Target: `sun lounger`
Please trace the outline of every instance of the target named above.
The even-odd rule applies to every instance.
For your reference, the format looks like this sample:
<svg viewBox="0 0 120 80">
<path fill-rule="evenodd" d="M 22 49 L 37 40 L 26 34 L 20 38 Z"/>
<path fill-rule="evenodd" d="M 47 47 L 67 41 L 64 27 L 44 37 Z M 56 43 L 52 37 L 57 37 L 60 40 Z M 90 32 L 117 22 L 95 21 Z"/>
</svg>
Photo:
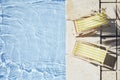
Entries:
<svg viewBox="0 0 120 80">
<path fill-rule="evenodd" d="M 90 33 L 90 30 L 93 30 L 98 28 L 99 27 L 108 23 L 107 14 L 106 16 L 105 12 L 101 12 L 103 13 L 98 13 L 94 15 L 86 17 L 87 18 L 82 18 L 75 20 L 73 20 L 73 21 L 75 25 L 76 34 L 78 35 L 84 33 L 85 35 L 86 31 L 88 34 L 88 30 Z"/>
<path fill-rule="evenodd" d="M 111 69 L 112 68 L 113 70 L 116 61 L 116 57 L 108 54 L 106 53 L 108 52 L 106 47 L 102 45 L 98 45 L 86 42 L 80 41 L 81 40 L 77 41 L 76 40 L 75 46 L 73 50 L 73 54 L 77 57 L 84 60 L 94 64 L 103 66 Z"/>
<path fill-rule="evenodd" d="M 77 57 L 84 58 L 86 60 L 90 62 L 93 62 L 98 64 L 99 62 L 99 64 L 103 64 L 106 56 L 107 51 L 108 50 L 102 49 L 99 47 L 93 44 L 86 42 L 80 41 L 76 41 L 76 43 L 73 51 L 74 55 L 79 56 Z"/>
</svg>

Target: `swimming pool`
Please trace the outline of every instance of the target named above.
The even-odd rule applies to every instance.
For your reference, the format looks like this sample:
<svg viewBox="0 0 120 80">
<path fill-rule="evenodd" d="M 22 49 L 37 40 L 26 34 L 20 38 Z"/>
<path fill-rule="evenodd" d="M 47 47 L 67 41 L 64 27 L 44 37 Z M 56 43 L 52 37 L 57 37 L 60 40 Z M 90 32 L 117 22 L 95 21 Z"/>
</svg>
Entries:
<svg viewBox="0 0 120 80">
<path fill-rule="evenodd" d="M 2 0 L 4 1 L 0 1 L 1 2 L 0 15 L 0 59 L 0 80 L 65 80 L 65 1 L 63 0 L 13 0 Z"/>
</svg>

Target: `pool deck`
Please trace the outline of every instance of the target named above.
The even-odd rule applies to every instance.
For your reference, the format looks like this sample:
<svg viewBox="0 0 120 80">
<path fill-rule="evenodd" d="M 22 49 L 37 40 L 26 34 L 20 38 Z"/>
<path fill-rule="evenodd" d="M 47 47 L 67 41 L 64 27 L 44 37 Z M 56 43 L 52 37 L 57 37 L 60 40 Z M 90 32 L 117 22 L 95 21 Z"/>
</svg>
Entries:
<svg viewBox="0 0 120 80">
<path fill-rule="evenodd" d="M 66 72 L 67 76 L 67 80 L 120 80 L 120 56 L 117 56 L 117 66 L 115 71 L 111 71 L 105 68 L 100 69 L 100 66 L 97 66 L 83 60 L 76 58 L 72 55 L 72 51 L 75 44 L 76 39 L 75 34 L 77 33 L 75 32 L 74 23 L 71 21 L 77 19 L 84 16 L 88 15 L 94 11 L 96 10 L 97 12 L 99 9 L 99 0 L 67 0 L 66 3 L 66 11 L 67 9 L 66 15 L 67 13 L 66 20 L 67 18 L 66 25 L 67 23 L 66 32 L 66 61 L 67 65 L 66 67 L 67 71 Z M 102 9 L 103 8 L 106 8 L 106 12 L 109 18 L 116 18 L 116 12 L 115 14 L 114 9 L 116 8 L 116 4 L 119 8 L 120 4 L 120 3 L 108 3 L 110 4 L 103 3 L 105 4 L 101 4 Z M 107 28 L 103 30 L 103 35 L 115 35 L 116 33 L 116 31 L 113 25 L 112 26 Z M 85 37 L 81 39 L 83 39 L 90 42 L 95 43 L 100 43 L 100 37 L 98 36 L 95 37 L 91 36 L 89 37 Z M 117 0 L 100 0 L 103 2 L 114 2 Z M 118 40 L 118 45 L 120 45 L 120 40 Z M 120 22 L 118 19 L 118 26 Z M 120 54 L 120 51 L 117 52 Z M 104 41 L 105 39 L 101 39 Z M 80 39 L 81 38 L 76 38 L 78 39 Z M 120 2 L 120 0 L 117 1 Z M 120 37 L 117 38 L 120 39 Z M 106 39 L 110 39 L 108 38 L 106 38 Z M 99 30 L 98 33 L 99 35 Z M 120 31 L 118 34 L 119 35 Z M 118 7 L 117 9 L 119 9 Z M 120 15 L 119 13 L 118 15 Z M 101 71 L 102 69 L 102 73 Z"/>
</svg>

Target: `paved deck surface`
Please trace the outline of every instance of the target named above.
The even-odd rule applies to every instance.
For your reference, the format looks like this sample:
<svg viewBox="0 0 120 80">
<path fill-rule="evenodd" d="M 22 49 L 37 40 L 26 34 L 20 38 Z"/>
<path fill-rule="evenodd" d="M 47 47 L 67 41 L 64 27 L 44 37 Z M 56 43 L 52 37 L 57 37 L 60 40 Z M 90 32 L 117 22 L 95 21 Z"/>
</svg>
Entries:
<svg viewBox="0 0 120 80">
<path fill-rule="evenodd" d="M 67 20 L 66 37 L 67 35 L 66 42 L 66 47 L 67 47 L 66 51 L 67 55 L 66 54 L 67 68 L 67 72 L 66 70 L 67 76 L 67 80 L 120 80 L 120 56 L 115 55 L 117 56 L 117 61 L 115 65 L 115 71 L 113 71 L 103 67 L 101 68 L 98 66 L 96 66 L 80 59 L 75 58 L 71 53 L 76 40 L 75 35 L 74 25 L 72 21 L 70 20 L 74 20 L 87 15 L 91 13 L 93 9 L 94 10 L 99 10 L 99 0 L 67 0 L 67 8 L 66 6 L 67 14 Z M 101 6 L 101 8 L 106 8 L 106 12 L 109 18 L 113 19 L 117 17 L 115 12 L 116 6 L 117 4 L 117 9 L 119 9 L 120 5 L 120 3 L 102 3 Z M 109 36 L 116 36 L 116 28 L 115 22 L 117 21 L 117 23 L 120 27 L 120 22 L 119 20 L 114 20 L 112 24 L 110 24 L 110 26 L 103 29 L 102 30 L 102 36 L 108 35 Z M 116 53 L 116 41 L 116 37 L 102 37 L 101 39 L 103 42 L 107 40 L 115 38 L 113 39 L 115 40 L 107 44 L 105 43 L 102 43 L 108 47 L 112 45 L 112 48 L 109 49 Z M 92 36 L 85 38 L 83 38 L 87 41 L 95 43 L 100 43 L 100 36 L 99 38 L 100 33 L 98 30 L 98 35 L 94 37 Z M 117 0 L 100 0 L 103 2 L 114 2 Z M 118 47 L 120 46 L 120 37 L 118 37 L 117 37 L 117 41 Z M 118 49 L 117 50 L 117 54 L 118 54 L 120 55 L 120 50 Z M 117 36 L 119 36 L 120 34 L 119 30 L 118 29 L 118 34 Z M 120 0 L 117 1 L 120 2 Z M 120 15 L 120 13 L 117 14 Z M 110 54 L 112 54 L 111 52 Z"/>
</svg>

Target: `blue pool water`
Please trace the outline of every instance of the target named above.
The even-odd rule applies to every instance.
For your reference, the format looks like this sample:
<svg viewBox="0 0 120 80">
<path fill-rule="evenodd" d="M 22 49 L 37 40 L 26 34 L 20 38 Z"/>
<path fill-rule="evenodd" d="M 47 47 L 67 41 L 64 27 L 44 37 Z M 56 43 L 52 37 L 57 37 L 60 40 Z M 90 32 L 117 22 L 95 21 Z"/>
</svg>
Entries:
<svg viewBox="0 0 120 80">
<path fill-rule="evenodd" d="M 63 0 L 0 0 L 0 80 L 65 80 L 65 1 Z"/>
</svg>

